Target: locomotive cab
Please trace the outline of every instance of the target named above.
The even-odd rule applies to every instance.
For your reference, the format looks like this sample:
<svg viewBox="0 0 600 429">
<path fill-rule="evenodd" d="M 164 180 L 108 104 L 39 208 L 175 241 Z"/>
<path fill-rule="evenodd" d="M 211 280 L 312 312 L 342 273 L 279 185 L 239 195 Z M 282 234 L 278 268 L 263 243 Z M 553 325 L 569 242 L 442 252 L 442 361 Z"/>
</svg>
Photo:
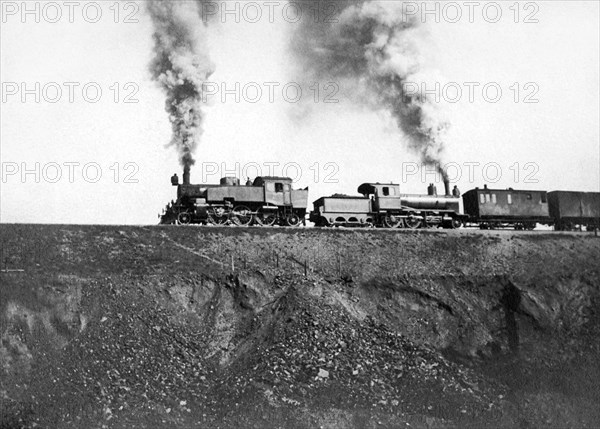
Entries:
<svg viewBox="0 0 600 429">
<path fill-rule="evenodd" d="M 382 211 L 397 210 L 401 209 L 400 188 L 398 184 L 365 183 L 359 186 L 358 191 L 361 194 L 366 197 L 371 197 L 373 204 L 373 211 Z"/>
<path fill-rule="evenodd" d="M 290 178 L 278 177 L 257 177 L 252 185 L 255 186 L 264 187 L 265 197 L 265 203 L 281 206 L 292 206 L 292 181 Z"/>
</svg>

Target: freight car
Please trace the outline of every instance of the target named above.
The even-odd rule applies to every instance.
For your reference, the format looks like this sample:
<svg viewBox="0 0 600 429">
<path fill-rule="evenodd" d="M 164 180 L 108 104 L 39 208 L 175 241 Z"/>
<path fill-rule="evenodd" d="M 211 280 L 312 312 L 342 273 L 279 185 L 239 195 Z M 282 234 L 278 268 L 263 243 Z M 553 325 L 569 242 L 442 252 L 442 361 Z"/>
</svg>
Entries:
<svg viewBox="0 0 600 429">
<path fill-rule="evenodd" d="M 600 228 L 600 193 L 567 191 L 553 191 L 548 193 L 549 211 L 554 223 L 556 230 L 572 230 L 578 227 L 582 228 L 584 227 L 589 231 Z"/>
<path fill-rule="evenodd" d="M 314 208 L 310 213 L 309 220 L 319 227 L 333 227 L 337 226 L 354 227 L 414 228 L 425 227 L 433 227 L 458 228 L 468 218 L 461 214 L 459 208 L 459 199 L 450 195 L 449 184 L 446 182 L 446 195 L 437 197 L 431 186 L 428 195 L 415 195 L 401 194 L 399 184 L 364 183 L 358 187 L 358 192 L 361 196 L 333 195 L 329 197 L 322 197 L 313 202 Z"/>
<path fill-rule="evenodd" d="M 507 227 L 530 230 L 534 229 L 537 223 L 551 225 L 554 221 L 550 215 L 547 191 L 523 190 L 515 190 L 511 188 L 503 190 L 499 189 L 489 189 L 485 185 L 483 189 L 476 188 L 467 192 L 463 195 L 464 212 L 469 217 L 468 226 L 478 226 L 482 229 L 491 229 Z"/>
<path fill-rule="evenodd" d="M 258 177 L 251 183 L 241 186 L 238 178 L 232 177 L 225 177 L 221 179 L 219 184 L 190 184 L 189 169 L 185 169 L 181 185 L 176 174 L 171 178 L 172 185 L 177 187 L 177 200 L 168 204 L 160 218 L 160 224 L 232 224 L 240 226 L 255 224 L 270 226 L 277 224 L 289 226 L 297 226 L 304 223 L 308 199 L 308 188 L 300 190 L 292 189 L 292 179 L 285 177 Z"/>
</svg>

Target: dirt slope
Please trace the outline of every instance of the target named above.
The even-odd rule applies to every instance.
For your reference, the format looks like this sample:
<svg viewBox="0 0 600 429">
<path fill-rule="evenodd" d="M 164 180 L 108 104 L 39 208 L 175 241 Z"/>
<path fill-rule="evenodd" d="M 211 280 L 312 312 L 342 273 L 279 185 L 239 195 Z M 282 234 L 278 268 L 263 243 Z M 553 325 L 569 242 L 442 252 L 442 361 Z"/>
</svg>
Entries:
<svg viewBox="0 0 600 429">
<path fill-rule="evenodd" d="M 591 235 L 410 231 L 358 231 L 299 229 L 0 225 L 1 254 L 0 293 L 1 427 L 224 427 L 329 427 L 333 428 L 394 427 L 593 427 L 600 418 L 599 313 L 600 239 Z"/>
</svg>

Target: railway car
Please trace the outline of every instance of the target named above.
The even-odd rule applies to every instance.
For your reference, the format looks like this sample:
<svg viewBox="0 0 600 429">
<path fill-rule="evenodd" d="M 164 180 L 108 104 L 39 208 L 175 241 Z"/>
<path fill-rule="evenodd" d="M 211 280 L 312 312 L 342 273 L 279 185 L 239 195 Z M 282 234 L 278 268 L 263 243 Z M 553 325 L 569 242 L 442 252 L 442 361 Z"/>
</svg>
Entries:
<svg viewBox="0 0 600 429">
<path fill-rule="evenodd" d="M 483 189 L 476 188 L 467 192 L 463 195 L 464 212 L 469 217 L 468 224 L 472 226 L 476 225 L 483 229 L 489 229 L 505 227 L 513 227 L 517 229 L 534 229 L 537 223 L 550 225 L 554 222 L 549 213 L 548 194 L 544 191 L 504 189 L 489 189 L 485 185 Z"/>
<path fill-rule="evenodd" d="M 219 184 L 191 184 L 189 178 L 189 170 L 184 170 L 183 183 L 179 185 L 179 180 L 176 174 L 171 179 L 172 186 L 177 186 L 177 200 L 169 203 L 160 218 L 160 224 L 231 224 L 242 226 L 254 224 L 270 226 L 277 224 L 291 226 L 297 226 L 304 223 L 308 200 L 308 188 L 299 190 L 292 189 L 292 179 L 285 177 L 258 177 L 251 183 L 240 185 L 239 179 L 235 177 L 225 177 L 221 179 Z"/>
<path fill-rule="evenodd" d="M 358 187 L 358 192 L 362 196 L 333 195 L 329 197 L 322 197 L 314 201 L 309 220 L 319 227 L 336 226 L 354 227 L 358 226 L 396 228 L 442 227 L 447 228 L 454 228 L 459 227 L 466 217 L 459 213 L 459 199 L 449 195 L 449 187 L 446 183 L 446 195 L 442 196 L 432 195 L 415 195 L 401 194 L 399 184 L 364 183 Z"/>
<path fill-rule="evenodd" d="M 553 191 L 548 193 L 548 199 L 550 216 L 553 218 L 556 230 L 572 230 L 578 227 L 582 228 L 585 227 L 589 232 L 600 227 L 600 193 L 590 192 L 560 191 Z"/>
</svg>

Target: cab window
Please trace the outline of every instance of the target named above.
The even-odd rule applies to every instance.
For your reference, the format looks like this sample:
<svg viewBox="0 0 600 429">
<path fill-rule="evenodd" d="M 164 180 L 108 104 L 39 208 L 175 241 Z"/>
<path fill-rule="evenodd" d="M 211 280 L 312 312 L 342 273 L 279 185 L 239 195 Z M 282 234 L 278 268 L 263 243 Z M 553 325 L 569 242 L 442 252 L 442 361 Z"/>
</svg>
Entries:
<svg viewBox="0 0 600 429">
<path fill-rule="evenodd" d="M 545 192 L 542 192 L 541 195 L 541 203 L 546 203 L 547 201 L 547 196 Z"/>
<path fill-rule="evenodd" d="M 497 201 L 496 194 L 492 194 L 491 196 L 492 200 L 492 203 L 495 204 L 496 204 Z"/>
<path fill-rule="evenodd" d="M 390 194 L 390 188 L 388 187 L 383 187 L 382 190 L 383 196 L 389 196 Z"/>
<path fill-rule="evenodd" d="M 479 195 L 480 197 L 480 203 L 483 204 L 485 203 L 485 194 L 481 194 Z"/>
<path fill-rule="evenodd" d="M 491 197 L 490 194 L 485 194 L 485 200 L 486 202 L 490 202 L 491 201 Z"/>
<path fill-rule="evenodd" d="M 283 184 L 281 183 L 275 183 L 275 192 L 283 192 L 284 188 Z"/>
<path fill-rule="evenodd" d="M 507 200 L 508 204 L 512 204 L 512 195 L 510 194 L 507 195 Z"/>
</svg>

